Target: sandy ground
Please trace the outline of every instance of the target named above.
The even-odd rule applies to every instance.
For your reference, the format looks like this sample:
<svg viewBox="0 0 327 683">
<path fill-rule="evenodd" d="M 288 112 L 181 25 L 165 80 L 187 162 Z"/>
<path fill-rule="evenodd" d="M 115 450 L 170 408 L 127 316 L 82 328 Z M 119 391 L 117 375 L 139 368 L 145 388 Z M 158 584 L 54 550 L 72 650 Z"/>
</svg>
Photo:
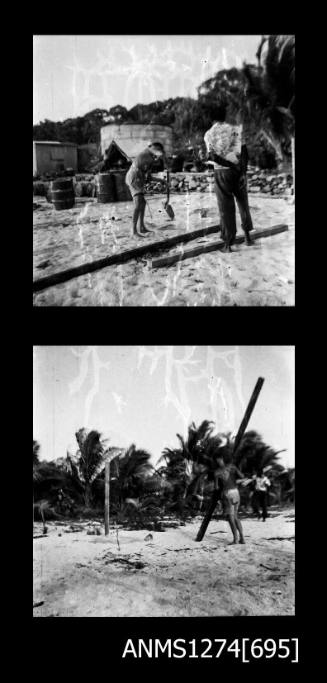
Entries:
<svg viewBox="0 0 327 683">
<path fill-rule="evenodd" d="M 224 254 L 218 251 L 188 259 L 172 266 L 151 270 L 151 258 L 144 257 L 121 265 L 108 267 L 34 294 L 34 306 L 242 306 L 291 306 L 295 304 L 294 281 L 294 244 L 295 240 L 294 205 L 291 198 L 250 195 L 249 202 L 255 228 L 262 229 L 280 223 L 287 223 L 289 228 L 287 232 L 258 240 L 252 248 L 236 244 L 233 254 Z M 32 199 L 39 205 L 34 212 L 34 279 L 78 265 L 136 245 L 130 235 L 133 202 L 124 202 L 100 205 L 94 199 L 80 198 L 72 210 L 58 212 L 42 198 Z M 195 192 L 188 194 L 173 194 L 170 199 L 175 212 L 175 221 L 170 221 L 162 206 L 164 195 L 153 195 L 148 198 L 151 214 L 146 210 L 147 226 L 157 231 L 150 236 L 137 240 L 140 244 L 157 241 L 176 234 L 219 223 L 219 217 L 215 195 L 211 192 Z M 218 233 L 191 242 L 185 248 L 219 239 Z M 238 233 L 242 232 L 237 214 Z"/>
<path fill-rule="evenodd" d="M 246 545 L 228 545 L 232 537 L 225 520 L 212 521 L 202 542 L 198 543 L 194 540 L 201 521 L 200 517 L 184 526 L 162 532 L 132 531 L 118 530 L 119 549 L 116 530 L 110 531 L 109 536 L 90 536 L 84 531 L 66 534 L 56 523 L 49 523 L 49 536 L 34 539 L 34 604 L 43 601 L 43 605 L 33 608 L 34 617 L 107 616 L 229 616 L 252 615 L 294 615 L 294 587 L 295 535 L 294 511 L 290 509 L 282 512 L 272 512 L 265 523 L 252 518 L 242 519 Z M 153 538 L 144 540 L 150 532 Z"/>
</svg>

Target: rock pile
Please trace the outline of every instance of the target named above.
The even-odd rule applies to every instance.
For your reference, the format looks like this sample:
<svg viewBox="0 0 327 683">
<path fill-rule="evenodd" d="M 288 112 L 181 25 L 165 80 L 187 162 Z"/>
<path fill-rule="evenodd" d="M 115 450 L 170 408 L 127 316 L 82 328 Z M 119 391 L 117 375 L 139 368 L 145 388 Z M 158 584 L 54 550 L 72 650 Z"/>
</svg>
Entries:
<svg viewBox="0 0 327 683">
<path fill-rule="evenodd" d="M 249 167 L 247 175 L 248 189 L 250 193 L 264 193 L 272 195 L 293 195 L 293 179 L 291 174 L 285 173 L 273 173 L 254 167 Z M 170 179 L 171 192 L 186 192 L 193 191 L 208 192 L 213 191 L 214 177 L 212 171 L 200 173 L 188 173 L 184 172 L 171 174 Z M 95 180 L 94 175 L 84 175 L 78 174 L 75 177 L 74 189 L 75 187 L 75 195 L 79 197 L 95 197 Z M 147 194 L 166 193 L 166 182 L 164 181 L 151 181 L 146 184 L 145 190 Z M 46 196 L 49 188 L 49 180 L 47 181 L 39 181 L 33 182 L 33 195 Z"/>
<path fill-rule="evenodd" d="M 203 192 L 208 191 L 213 184 L 213 174 L 208 172 L 200 173 L 188 173 L 184 172 L 182 173 L 175 173 L 170 175 L 170 188 L 172 192 L 183 192 L 194 191 L 194 190 Z M 146 190 L 149 194 L 160 193 L 166 193 L 166 181 L 151 181 L 146 184 Z"/>
<path fill-rule="evenodd" d="M 291 174 L 286 173 L 272 174 L 271 172 L 263 171 L 257 168 L 249 167 L 247 175 L 248 187 L 249 192 L 258 192 L 267 193 L 273 195 L 289 195 L 293 194 L 293 178 Z"/>
<path fill-rule="evenodd" d="M 249 167 L 247 175 L 248 188 L 249 192 L 260 192 L 272 195 L 289 195 L 293 194 L 293 179 L 291 174 L 283 173 L 275 174 L 252 167 Z M 171 192 L 181 192 L 196 191 L 207 192 L 213 190 L 214 179 L 213 172 L 207 172 L 203 173 L 181 173 L 171 174 Z M 150 194 L 166 192 L 166 184 L 164 181 L 158 182 L 153 181 L 146 184 L 146 191 Z"/>
</svg>

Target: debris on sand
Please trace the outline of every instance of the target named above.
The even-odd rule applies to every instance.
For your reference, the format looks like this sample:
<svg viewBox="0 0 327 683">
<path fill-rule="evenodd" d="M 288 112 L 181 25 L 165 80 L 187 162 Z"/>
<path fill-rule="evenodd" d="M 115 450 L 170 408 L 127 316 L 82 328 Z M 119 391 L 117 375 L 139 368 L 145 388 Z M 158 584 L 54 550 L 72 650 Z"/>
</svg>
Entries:
<svg viewBox="0 0 327 683">
<path fill-rule="evenodd" d="M 131 567 L 135 569 L 142 569 L 147 566 L 146 565 L 146 564 L 138 560 L 130 560 L 129 558 L 117 557 L 109 557 L 105 562 L 105 564 L 114 563 L 120 563 L 125 564 L 129 567 Z"/>
<path fill-rule="evenodd" d="M 33 609 L 37 607 L 42 606 L 44 603 L 44 601 L 41 601 L 33 604 Z"/>
<path fill-rule="evenodd" d="M 93 529 L 88 529 L 87 531 L 87 535 L 101 535 L 101 529 L 99 528 L 95 528 Z"/>
<path fill-rule="evenodd" d="M 50 260 L 47 260 L 43 261 L 36 266 L 39 269 L 44 269 L 51 265 L 51 261 Z"/>
<path fill-rule="evenodd" d="M 65 529 L 64 528 L 63 533 L 74 533 L 78 531 L 83 531 L 79 529 L 78 530 L 76 529 L 77 530 L 71 529 Z"/>
<path fill-rule="evenodd" d="M 270 537 L 265 540 L 273 540 L 284 541 L 282 540 L 290 541 L 295 540 L 295 536 L 287 537 L 281 537 L 277 536 L 279 537 Z"/>
<path fill-rule="evenodd" d="M 150 532 L 144 539 L 146 541 L 148 541 L 153 540 L 153 536 Z"/>
</svg>

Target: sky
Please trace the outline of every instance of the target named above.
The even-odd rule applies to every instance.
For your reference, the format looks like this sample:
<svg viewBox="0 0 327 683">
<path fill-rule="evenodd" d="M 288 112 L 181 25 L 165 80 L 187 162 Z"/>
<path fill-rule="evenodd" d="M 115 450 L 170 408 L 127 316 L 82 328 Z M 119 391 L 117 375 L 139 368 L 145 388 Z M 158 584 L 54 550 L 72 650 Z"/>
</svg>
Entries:
<svg viewBox="0 0 327 683">
<path fill-rule="evenodd" d="M 279 457 L 284 466 L 294 466 L 294 346 L 90 346 L 77 347 L 61 346 L 34 346 L 34 437 L 41 445 L 40 460 L 50 460 L 66 456 L 66 451 L 76 452 L 77 446 L 74 434 L 81 427 L 99 430 L 110 445 L 124 448 L 132 443 L 149 451 L 155 465 L 165 446 L 178 446 L 176 432 L 186 436 L 188 426 L 193 420 L 197 425 L 204 419 L 214 420 L 217 431 L 237 431 L 256 382 L 260 375 L 265 380 L 248 427 L 257 430 L 268 444 L 277 449 L 288 449 Z"/>
<path fill-rule="evenodd" d="M 83 115 L 96 108 L 109 109 L 119 103 L 129 109 L 138 103 L 147 104 L 154 101 L 177 97 L 197 97 L 196 88 L 205 80 L 211 77 L 219 70 L 242 66 L 243 61 L 256 63 L 255 55 L 261 36 L 249 35 L 175 35 L 120 35 L 92 36 L 42 35 L 34 36 L 33 63 L 33 124 L 37 123 L 46 118 L 55 121 Z"/>
</svg>

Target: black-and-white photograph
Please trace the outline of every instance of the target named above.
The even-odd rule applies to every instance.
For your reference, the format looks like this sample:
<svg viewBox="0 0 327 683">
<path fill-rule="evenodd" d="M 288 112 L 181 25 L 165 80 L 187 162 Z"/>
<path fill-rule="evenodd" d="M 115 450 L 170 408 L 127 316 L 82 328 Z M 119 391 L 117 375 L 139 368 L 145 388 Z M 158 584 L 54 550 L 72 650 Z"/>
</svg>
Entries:
<svg viewBox="0 0 327 683">
<path fill-rule="evenodd" d="M 33 120 L 33 219 L 34 227 L 33 306 L 38 307 L 212 306 L 295 307 L 295 35 L 155 35 L 34 35 Z"/>
<path fill-rule="evenodd" d="M 291 346 L 34 346 L 33 505 L 34 588 L 32 614 L 36 617 L 193 617 L 286 616 L 295 614 L 295 516 L 294 365 L 295 347 Z"/>
</svg>

